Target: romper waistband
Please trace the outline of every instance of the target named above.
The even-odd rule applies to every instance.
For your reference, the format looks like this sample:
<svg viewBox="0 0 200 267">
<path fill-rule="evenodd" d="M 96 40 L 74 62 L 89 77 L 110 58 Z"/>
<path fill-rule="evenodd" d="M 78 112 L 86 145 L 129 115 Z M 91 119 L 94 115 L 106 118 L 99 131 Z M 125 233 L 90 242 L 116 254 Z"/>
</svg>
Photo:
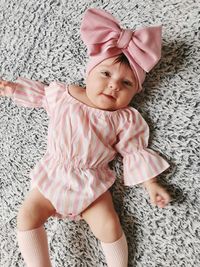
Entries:
<svg viewBox="0 0 200 267">
<path fill-rule="evenodd" d="M 48 150 L 44 156 L 44 157 L 48 157 L 51 160 L 55 160 L 53 161 L 60 165 L 65 165 L 65 167 L 70 168 L 87 169 L 93 169 L 106 168 L 108 167 L 108 163 L 103 163 L 96 166 L 93 166 L 88 163 L 85 163 L 81 162 L 81 159 L 77 157 L 71 158 L 72 159 L 63 156 L 61 155 L 57 155 L 50 153 L 49 154 Z"/>
</svg>

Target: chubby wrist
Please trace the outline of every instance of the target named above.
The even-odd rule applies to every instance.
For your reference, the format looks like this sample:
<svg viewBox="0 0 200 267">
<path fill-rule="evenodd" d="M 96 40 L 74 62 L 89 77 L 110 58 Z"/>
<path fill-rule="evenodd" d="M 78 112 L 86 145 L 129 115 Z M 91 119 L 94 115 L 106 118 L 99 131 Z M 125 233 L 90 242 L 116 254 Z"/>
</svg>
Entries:
<svg viewBox="0 0 200 267">
<path fill-rule="evenodd" d="M 145 188 L 152 184 L 152 183 L 156 183 L 157 182 L 157 178 L 155 177 L 153 178 L 152 178 L 142 183 L 142 184 Z"/>
</svg>

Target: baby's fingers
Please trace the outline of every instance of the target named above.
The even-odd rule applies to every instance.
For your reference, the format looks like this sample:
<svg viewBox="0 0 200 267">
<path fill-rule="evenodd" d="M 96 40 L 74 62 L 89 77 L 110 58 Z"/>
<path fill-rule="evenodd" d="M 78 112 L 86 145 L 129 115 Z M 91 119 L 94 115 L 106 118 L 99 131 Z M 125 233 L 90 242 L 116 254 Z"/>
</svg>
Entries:
<svg viewBox="0 0 200 267">
<path fill-rule="evenodd" d="M 164 195 L 158 195 L 156 198 L 156 203 L 158 207 L 164 208 L 170 201 L 170 197 L 167 193 L 166 195 L 162 196 Z"/>
<path fill-rule="evenodd" d="M 166 203 L 169 203 L 171 201 L 171 197 L 169 193 L 165 190 L 164 190 L 160 192 L 160 196 L 164 199 Z"/>
<path fill-rule="evenodd" d="M 160 206 L 162 206 L 166 204 L 167 204 L 167 202 L 163 197 L 159 196 L 157 196 L 156 199 L 156 204 Z"/>
<path fill-rule="evenodd" d="M 13 92 L 14 91 L 16 87 L 16 83 L 3 80 L 0 80 L 0 96 L 8 96 L 8 97 L 12 96 Z"/>
<path fill-rule="evenodd" d="M 0 80 L 0 87 L 2 88 L 6 88 L 4 87 L 8 86 L 8 82 L 3 80 Z"/>
<path fill-rule="evenodd" d="M 0 84 L 3 85 L 7 85 L 8 83 L 8 81 L 2 80 L 0 80 Z"/>
<path fill-rule="evenodd" d="M 153 206 L 159 206 L 157 207 L 161 208 L 165 207 L 167 203 L 165 201 L 162 197 L 161 199 L 156 198 L 155 202 L 152 202 Z"/>
<path fill-rule="evenodd" d="M 0 88 L 3 89 L 9 89 L 14 88 L 14 84 L 15 85 L 13 82 L 2 80 L 0 80 Z"/>
</svg>

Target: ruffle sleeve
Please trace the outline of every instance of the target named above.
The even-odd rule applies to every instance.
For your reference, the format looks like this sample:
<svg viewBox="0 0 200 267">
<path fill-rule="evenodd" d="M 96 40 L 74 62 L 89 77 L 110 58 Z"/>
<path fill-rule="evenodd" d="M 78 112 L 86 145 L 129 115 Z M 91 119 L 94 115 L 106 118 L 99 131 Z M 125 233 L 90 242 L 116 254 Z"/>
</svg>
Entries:
<svg viewBox="0 0 200 267">
<path fill-rule="evenodd" d="M 56 105 L 66 90 L 66 86 L 62 83 L 58 82 L 52 82 L 48 85 L 45 85 L 45 84 L 41 82 L 28 79 L 26 78 L 20 77 L 15 81 L 14 86 L 14 88 L 7 88 L 3 90 L 0 90 L 0 95 L 4 96 L 8 96 L 11 97 L 15 104 L 21 106 L 33 108 L 36 108 L 43 107 L 50 117 L 53 113 Z"/>
<path fill-rule="evenodd" d="M 130 107 L 120 116 L 122 116 L 118 124 L 118 140 L 115 146 L 116 151 L 121 154 L 123 158 L 123 175 L 124 185 L 131 186 L 141 183 L 155 177 L 167 169 L 170 165 L 156 152 L 151 149 L 147 148 L 148 144 L 149 134 L 149 128 L 147 124 L 141 115 L 136 109 Z"/>
</svg>

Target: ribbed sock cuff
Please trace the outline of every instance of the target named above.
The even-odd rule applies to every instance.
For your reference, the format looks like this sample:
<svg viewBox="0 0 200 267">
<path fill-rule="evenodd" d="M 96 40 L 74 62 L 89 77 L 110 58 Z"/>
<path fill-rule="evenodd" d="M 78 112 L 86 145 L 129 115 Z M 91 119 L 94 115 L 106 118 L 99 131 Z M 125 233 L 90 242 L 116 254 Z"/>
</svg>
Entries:
<svg viewBox="0 0 200 267">
<path fill-rule="evenodd" d="M 17 231 L 17 236 L 19 247 L 27 267 L 51 267 L 51 265 L 49 257 L 48 245 L 47 236 L 43 225 L 38 228 L 26 231 Z"/>
<path fill-rule="evenodd" d="M 116 241 L 112 243 L 105 243 L 101 241 L 102 250 L 103 250 L 107 263 L 108 267 L 127 267 L 128 265 L 128 247 L 126 237 L 124 233 L 125 232 L 123 232 L 121 237 Z"/>
</svg>

